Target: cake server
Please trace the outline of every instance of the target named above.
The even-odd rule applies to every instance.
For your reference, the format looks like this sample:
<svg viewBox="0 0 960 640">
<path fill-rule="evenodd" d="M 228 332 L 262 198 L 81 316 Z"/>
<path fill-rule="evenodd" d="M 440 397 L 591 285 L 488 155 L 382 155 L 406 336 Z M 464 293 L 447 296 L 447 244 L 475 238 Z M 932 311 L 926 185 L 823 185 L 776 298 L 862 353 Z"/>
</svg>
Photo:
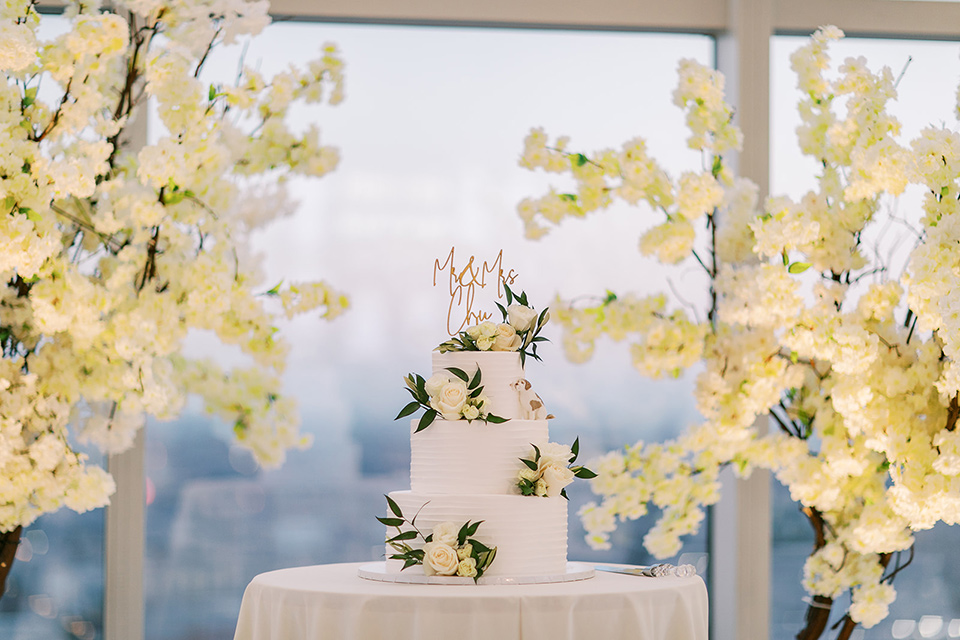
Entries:
<svg viewBox="0 0 960 640">
<path fill-rule="evenodd" d="M 695 567 L 689 564 L 677 566 L 666 563 L 662 564 L 647 566 L 632 566 L 594 565 L 594 568 L 599 571 L 646 577 L 663 577 L 667 576 L 682 577 L 689 577 L 697 574 Z"/>
</svg>

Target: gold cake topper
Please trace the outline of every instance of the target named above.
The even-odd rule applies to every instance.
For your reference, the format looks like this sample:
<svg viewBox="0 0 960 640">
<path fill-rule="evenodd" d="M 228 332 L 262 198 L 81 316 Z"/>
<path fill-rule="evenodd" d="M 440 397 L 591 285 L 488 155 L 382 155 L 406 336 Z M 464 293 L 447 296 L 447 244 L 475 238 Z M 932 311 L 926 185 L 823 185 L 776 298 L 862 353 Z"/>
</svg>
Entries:
<svg viewBox="0 0 960 640">
<path fill-rule="evenodd" d="M 477 287 L 487 288 L 487 276 L 496 273 L 496 294 L 498 299 L 504 297 L 503 284 L 512 285 L 519 275 L 512 269 L 505 273 L 502 266 L 503 250 L 501 249 L 492 263 L 484 262 L 478 267 L 476 257 L 471 255 L 465 266 L 458 268 L 455 261 L 455 247 L 452 246 L 443 263 L 435 258 L 433 272 L 433 285 L 436 286 L 438 273 L 448 272 L 450 302 L 448 306 L 447 329 L 449 335 L 454 336 L 471 324 L 478 324 L 491 318 L 493 314 L 473 310 Z M 457 328 L 451 327 L 456 313 L 456 318 L 463 318 Z"/>
</svg>

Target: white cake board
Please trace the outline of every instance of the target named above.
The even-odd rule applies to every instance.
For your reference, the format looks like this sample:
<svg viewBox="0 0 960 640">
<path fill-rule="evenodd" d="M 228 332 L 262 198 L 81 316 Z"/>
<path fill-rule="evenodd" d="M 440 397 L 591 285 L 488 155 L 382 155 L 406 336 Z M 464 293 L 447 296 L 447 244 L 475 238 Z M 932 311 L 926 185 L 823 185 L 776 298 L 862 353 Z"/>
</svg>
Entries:
<svg viewBox="0 0 960 640">
<path fill-rule="evenodd" d="M 453 576 L 425 576 L 416 565 L 398 573 L 387 573 L 385 561 L 361 565 L 358 570 L 359 577 L 370 580 L 393 583 L 412 584 L 459 585 L 524 585 L 568 582 L 584 580 L 594 577 L 595 571 L 591 565 L 575 562 L 568 562 L 566 572 L 558 574 L 527 576 L 483 576 L 475 583 L 474 578 Z"/>
</svg>

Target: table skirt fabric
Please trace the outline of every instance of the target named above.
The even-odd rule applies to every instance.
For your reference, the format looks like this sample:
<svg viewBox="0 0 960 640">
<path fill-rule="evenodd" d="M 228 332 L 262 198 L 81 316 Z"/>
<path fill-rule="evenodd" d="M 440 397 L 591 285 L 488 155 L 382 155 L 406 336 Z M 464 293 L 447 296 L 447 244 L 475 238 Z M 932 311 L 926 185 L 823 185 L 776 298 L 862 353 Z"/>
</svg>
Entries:
<svg viewBox="0 0 960 640">
<path fill-rule="evenodd" d="M 578 640 L 588 638 L 611 640 L 706 640 L 708 635 L 708 605 L 705 585 L 700 578 L 648 578 L 599 572 L 594 578 L 578 582 L 530 585 L 489 585 L 475 586 L 398 584 L 365 580 L 357 577 L 358 563 L 284 569 L 259 575 L 247 586 L 243 599 L 234 640 L 418 640 L 449 638 L 460 640 Z"/>
</svg>

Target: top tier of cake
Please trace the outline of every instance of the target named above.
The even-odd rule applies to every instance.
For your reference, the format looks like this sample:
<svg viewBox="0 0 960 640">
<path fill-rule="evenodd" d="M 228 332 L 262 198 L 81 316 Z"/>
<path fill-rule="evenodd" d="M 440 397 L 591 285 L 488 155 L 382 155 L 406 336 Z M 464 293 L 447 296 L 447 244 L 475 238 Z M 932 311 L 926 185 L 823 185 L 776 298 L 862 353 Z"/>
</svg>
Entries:
<svg viewBox="0 0 960 640">
<path fill-rule="evenodd" d="M 509 419 L 524 418 L 524 413 L 521 408 L 520 395 L 515 385 L 520 380 L 524 378 L 524 372 L 518 352 L 461 351 L 442 353 L 436 352 L 432 354 L 432 374 L 444 373 L 449 375 L 447 369 L 451 367 L 461 369 L 472 378 L 479 367 L 481 371 L 481 383 L 484 395 L 488 398 L 487 410 L 497 416 Z"/>
</svg>

